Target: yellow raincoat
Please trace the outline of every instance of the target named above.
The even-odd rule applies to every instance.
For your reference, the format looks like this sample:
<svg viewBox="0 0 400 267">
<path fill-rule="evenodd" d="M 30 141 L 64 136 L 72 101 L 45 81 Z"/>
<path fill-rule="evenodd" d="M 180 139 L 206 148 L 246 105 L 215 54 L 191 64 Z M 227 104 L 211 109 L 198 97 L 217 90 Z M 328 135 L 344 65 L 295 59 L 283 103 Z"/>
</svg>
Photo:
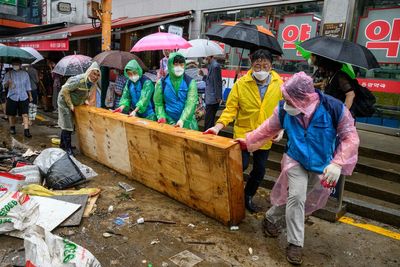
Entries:
<svg viewBox="0 0 400 267">
<path fill-rule="evenodd" d="M 271 71 L 271 79 L 263 100 L 261 100 L 260 94 L 256 82 L 252 76 L 252 70 L 249 70 L 246 75 L 241 78 L 234 84 L 227 100 L 226 106 L 217 123 L 222 123 L 225 127 L 234 120 L 234 138 L 245 138 L 246 133 L 253 131 L 272 115 L 275 108 L 282 99 L 282 95 L 280 87 L 283 83 L 279 75 L 275 71 Z M 272 142 L 269 142 L 259 149 L 267 150 L 271 148 Z"/>
</svg>

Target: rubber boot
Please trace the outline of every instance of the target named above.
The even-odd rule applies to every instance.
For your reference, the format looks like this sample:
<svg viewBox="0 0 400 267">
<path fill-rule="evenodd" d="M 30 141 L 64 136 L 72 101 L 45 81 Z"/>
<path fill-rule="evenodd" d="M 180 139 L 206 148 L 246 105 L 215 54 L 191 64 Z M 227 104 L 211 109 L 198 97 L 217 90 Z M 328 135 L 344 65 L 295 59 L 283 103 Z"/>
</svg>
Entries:
<svg viewBox="0 0 400 267">
<path fill-rule="evenodd" d="M 16 127 L 15 126 L 11 126 L 10 129 L 10 134 L 15 135 L 16 133 Z"/>
<path fill-rule="evenodd" d="M 59 147 L 64 150 L 65 150 L 65 130 L 62 130 L 61 132 L 60 139 L 60 143 Z"/>
<path fill-rule="evenodd" d="M 261 209 L 255 205 L 252 200 L 253 197 L 248 195 L 245 195 L 245 206 L 248 211 L 252 213 L 255 213 L 259 211 Z"/>
<path fill-rule="evenodd" d="M 65 131 L 65 138 L 64 136 L 65 142 L 65 151 L 66 151 L 68 155 L 73 156 L 74 156 L 74 155 L 71 143 L 72 141 L 72 132 L 70 131 Z"/>
<path fill-rule="evenodd" d="M 24 136 L 28 138 L 32 138 L 32 134 L 31 136 L 29 129 L 24 129 Z"/>
</svg>

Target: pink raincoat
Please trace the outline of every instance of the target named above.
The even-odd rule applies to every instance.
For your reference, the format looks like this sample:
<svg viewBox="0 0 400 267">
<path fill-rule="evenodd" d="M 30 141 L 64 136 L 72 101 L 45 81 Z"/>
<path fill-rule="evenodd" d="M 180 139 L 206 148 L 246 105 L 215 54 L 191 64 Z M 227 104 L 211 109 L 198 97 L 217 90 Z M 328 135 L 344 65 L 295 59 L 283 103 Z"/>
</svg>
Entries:
<svg viewBox="0 0 400 267">
<path fill-rule="evenodd" d="M 284 97 L 287 103 L 300 110 L 303 114 L 296 116 L 304 127 L 307 127 L 319 103 L 319 97 L 314 88 L 312 78 L 301 72 L 296 74 L 283 85 L 281 89 Z M 337 134 L 340 140 L 340 144 L 336 149 L 333 160 L 330 162 L 342 166 L 341 175 L 351 175 L 358 160 L 358 154 L 359 138 L 354 124 L 354 120 L 348 109 L 344 107 L 344 113 L 338 123 Z M 277 135 L 282 128 L 280 123 L 277 106 L 274 111 L 274 114 L 259 127 L 246 135 L 246 142 L 248 151 L 253 152 Z M 273 205 L 280 206 L 286 203 L 288 194 L 288 181 L 287 172 L 299 163 L 284 153 L 281 163 L 281 172 L 271 194 L 271 202 Z M 324 188 L 318 181 L 308 193 L 305 208 L 305 213 L 309 214 L 325 206 L 330 193 L 330 189 Z M 322 173 L 319 178 L 322 179 Z"/>
</svg>

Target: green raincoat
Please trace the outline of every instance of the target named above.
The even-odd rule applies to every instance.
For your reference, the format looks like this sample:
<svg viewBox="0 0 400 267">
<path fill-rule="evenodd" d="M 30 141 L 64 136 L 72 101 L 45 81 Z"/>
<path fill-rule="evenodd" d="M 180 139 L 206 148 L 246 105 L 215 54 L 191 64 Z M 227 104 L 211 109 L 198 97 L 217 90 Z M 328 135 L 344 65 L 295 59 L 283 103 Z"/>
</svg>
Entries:
<svg viewBox="0 0 400 267">
<path fill-rule="evenodd" d="M 183 128 L 189 129 L 198 130 L 198 125 L 195 116 L 195 111 L 198 100 L 198 93 L 197 88 L 196 81 L 193 79 L 188 86 L 188 90 L 184 108 L 179 119 L 183 121 Z M 157 83 L 155 88 L 154 99 L 155 108 L 156 114 L 158 119 L 165 118 L 168 124 L 176 124 L 177 122 L 170 117 L 166 112 L 164 100 L 164 91 L 162 87 L 162 80 L 160 79 Z M 171 53 L 168 60 L 168 74 L 170 78 L 172 85 L 175 90 L 175 94 L 177 94 L 180 86 L 183 81 L 183 76 L 177 77 L 174 72 L 174 67 L 173 63 L 174 59 L 177 55 L 183 56 L 179 53 Z"/>
<path fill-rule="evenodd" d="M 71 109 L 74 106 L 78 106 L 84 104 L 88 97 L 91 90 L 97 90 L 98 84 L 96 83 L 94 84 L 89 81 L 88 77 L 91 71 L 96 70 L 100 72 L 100 67 L 95 61 L 87 70 L 85 73 L 70 77 L 67 81 L 62 87 L 57 100 L 58 106 L 58 124 L 62 130 L 72 131 L 74 130 L 73 117 Z"/>
<path fill-rule="evenodd" d="M 143 75 L 143 71 L 142 69 L 136 60 L 129 61 L 124 70 L 124 76 L 128 79 L 125 84 L 122 96 L 120 100 L 119 106 L 125 106 L 124 111 L 128 112 L 131 106 L 133 109 L 138 108 L 138 113 L 137 111 L 139 117 L 143 117 L 147 119 L 155 121 L 157 117 L 153 111 L 149 112 L 148 110 L 151 105 L 151 99 L 153 96 L 154 90 L 154 86 L 152 80 L 146 80 L 142 85 L 139 101 L 133 106 L 130 88 L 132 82 L 136 87 L 139 83 L 139 82 Z M 136 71 L 139 76 L 139 80 L 135 83 L 129 80 L 129 77 L 127 73 L 128 70 L 132 71 Z M 148 113 L 152 113 L 148 115 L 141 115 Z"/>
</svg>

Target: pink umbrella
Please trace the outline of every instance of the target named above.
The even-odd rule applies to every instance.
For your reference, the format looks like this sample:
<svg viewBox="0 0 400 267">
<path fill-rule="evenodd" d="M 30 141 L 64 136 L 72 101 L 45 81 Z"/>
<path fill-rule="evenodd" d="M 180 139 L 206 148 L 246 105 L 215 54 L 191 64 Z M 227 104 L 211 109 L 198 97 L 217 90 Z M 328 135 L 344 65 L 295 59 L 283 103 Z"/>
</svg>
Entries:
<svg viewBox="0 0 400 267">
<path fill-rule="evenodd" d="M 183 38 L 177 35 L 163 32 L 159 32 L 157 33 L 151 34 L 140 39 L 133 47 L 130 52 L 135 52 L 148 51 L 168 49 L 173 49 L 188 48 L 192 46 L 190 43 Z"/>
</svg>

